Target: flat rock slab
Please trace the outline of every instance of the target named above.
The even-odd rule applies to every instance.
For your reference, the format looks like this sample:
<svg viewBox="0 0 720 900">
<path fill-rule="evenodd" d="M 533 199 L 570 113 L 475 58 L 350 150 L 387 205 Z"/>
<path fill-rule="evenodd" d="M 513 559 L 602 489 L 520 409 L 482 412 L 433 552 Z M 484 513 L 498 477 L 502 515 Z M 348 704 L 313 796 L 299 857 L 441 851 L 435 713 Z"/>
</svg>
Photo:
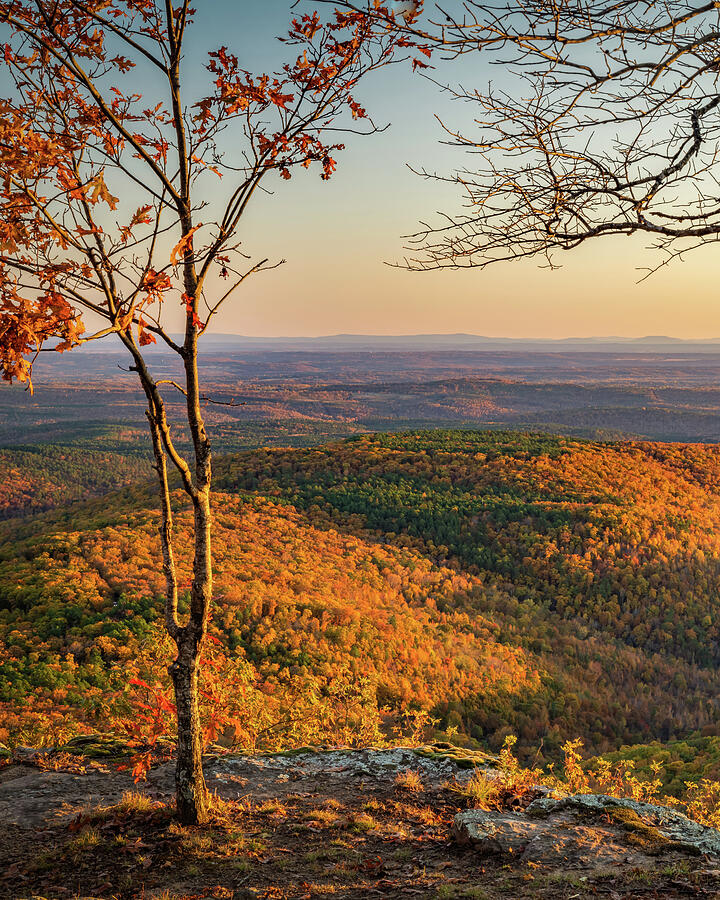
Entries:
<svg viewBox="0 0 720 900">
<path fill-rule="evenodd" d="M 623 835 L 609 829 L 582 825 L 558 823 L 556 827 L 541 832 L 527 846 L 521 856 L 523 861 L 536 863 L 555 868 L 565 867 L 604 871 L 620 864 L 640 868 L 648 865 L 648 855 L 629 848 L 623 839 Z"/>
<path fill-rule="evenodd" d="M 670 808 L 628 799 L 614 798 L 607 795 L 591 794 L 552 798 L 547 797 L 533 801 L 526 810 L 527 815 L 541 818 L 556 815 L 563 812 L 571 812 L 577 815 L 601 816 L 609 811 L 626 810 L 656 829 L 671 842 L 681 845 L 688 851 L 720 858 L 720 831 L 703 825 Z"/>
<path fill-rule="evenodd" d="M 531 820 L 519 813 L 495 811 L 468 810 L 455 815 L 453 833 L 457 841 L 462 844 L 471 844 L 483 852 L 491 854 L 497 853 L 516 854 L 522 855 L 533 840 L 547 830 L 547 824 Z"/>
<path fill-rule="evenodd" d="M 103 802 L 117 802 L 124 791 L 132 788 L 132 780 L 128 778 L 114 780 L 104 775 L 77 775 L 58 772 L 46 772 L 22 767 L 19 772 L 7 772 L 0 783 L 0 821 L 23 828 L 32 828 L 48 824 L 55 818 L 67 818 L 77 814 L 78 807 Z"/>
<path fill-rule="evenodd" d="M 653 858 L 674 853 L 720 858 L 720 831 L 703 826 L 672 810 L 630 800 L 620 800 L 603 795 L 577 795 L 557 798 L 543 798 L 533 801 L 525 811 L 464 810 L 454 817 L 453 834 L 458 843 L 472 846 L 484 854 L 504 854 L 530 862 L 541 862 L 588 870 L 606 869 L 615 865 L 646 866 Z"/>
<path fill-rule="evenodd" d="M 208 754 L 203 763 L 209 788 L 226 799 L 236 799 L 248 795 L 260 800 L 299 790 L 317 791 L 320 782 L 363 781 L 371 783 L 384 783 L 403 771 L 417 771 L 425 781 L 438 783 L 448 779 L 466 780 L 473 774 L 473 767 L 491 758 L 481 753 L 445 752 L 441 746 L 423 748 L 396 747 L 379 749 L 311 748 L 286 753 L 249 755 L 235 754 Z M 154 798 L 170 800 L 174 793 L 174 763 L 165 763 L 152 769 L 146 781 L 136 785 L 128 771 L 121 771 L 111 762 L 90 766 L 81 774 L 39 769 L 32 764 L 40 751 L 29 750 L 24 754 L 18 754 L 19 763 L 0 770 L 0 821 L 26 829 L 73 818 L 81 807 L 117 803 L 126 791 L 140 791 Z"/>
<path fill-rule="evenodd" d="M 219 757 L 213 767 L 219 772 L 235 772 L 250 775 L 260 772 L 267 774 L 286 774 L 294 778 L 315 777 L 334 777 L 383 778 L 411 770 L 432 779 L 456 777 L 460 780 L 469 778 L 478 768 L 482 768 L 483 755 L 478 754 L 478 762 L 468 753 L 461 756 L 449 754 L 424 752 L 423 748 L 396 747 L 384 749 L 330 749 L 319 751 L 312 748 L 284 753 L 261 755 L 230 755 Z M 485 760 L 492 759 L 484 755 Z"/>
</svg>

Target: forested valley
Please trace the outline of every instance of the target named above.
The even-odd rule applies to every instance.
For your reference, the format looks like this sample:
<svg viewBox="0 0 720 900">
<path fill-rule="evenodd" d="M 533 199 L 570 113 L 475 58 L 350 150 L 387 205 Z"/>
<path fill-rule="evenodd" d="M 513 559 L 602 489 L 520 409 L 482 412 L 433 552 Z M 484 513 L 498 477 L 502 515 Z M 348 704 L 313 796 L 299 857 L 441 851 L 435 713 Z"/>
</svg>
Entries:
<svg viewBox="0 0 720 900">
<path fill-rule="evenodd" d="M 714 446 L 627 442 L 603 443 L 519 432 L 436 431 L 363 436 L 308 449 L 260 449 L 220 457 L 216 464 L 215 607 L 205 709 L 209 739 L 222 738 L 245 750 L 337 741 L 348 743 L 413 732 L 497 751 L 509 734 L 517 735 L 520 758 L 546 765 L 557 760 L 564 740 L 580 737 L 587 755 L 619 753 L 645 767 L 655 755 L 665 760 L 669 788 L 681 793 L 684 776 L 715 776 L 720 758 L 720 651 L 717 600 L 720 566 L 720 449 Z M 110 454 L 78 460 L 74 452 L 49 447 L 2 452 L 4 522 L 0 526 L 1 742 L 53 746 L 83 731 L 117 730 L 138 709 L 152 709 L 156 727 L 167 685 L 156 501 L 153 485 L 143 482 L 141 459 Z M 189 586 L 188 560 L 180 557 L 185 603 Z M 178 528 L 188 529 L 187 515 L 178 506 Z M 110 489 L 114 491 L 90 500 L 81 496 Z"/>
</svg>

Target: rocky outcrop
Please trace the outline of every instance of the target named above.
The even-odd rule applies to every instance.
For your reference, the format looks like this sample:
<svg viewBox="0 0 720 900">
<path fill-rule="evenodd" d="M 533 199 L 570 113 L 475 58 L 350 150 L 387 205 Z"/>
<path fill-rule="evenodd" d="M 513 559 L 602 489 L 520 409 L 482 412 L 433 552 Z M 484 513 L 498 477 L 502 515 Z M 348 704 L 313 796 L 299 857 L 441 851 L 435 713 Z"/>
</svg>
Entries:
<svg viewBox="0 0 720 900">
<path fill-rule="evenodd" d="M 687 851 L 720 858 L 720 831 L 703 825 L 670 808 L 626 799 L 613 798 L 606 795 L 575 795 L 561 798 L 544 798 L 534 801 L 526 811 L 528 815 L 546 818 L 564 811 L 572 811 L 580 815 L 587 814 L 595 816 L 602 814 L 609 815 L 613 821 L 624 824 L 629 831 L 637 819 L 656 830 L 669 844 Z"/>
<path fill-rule="evenodd" d="M 340 786 L 348 782 L 392 783 L 398 773 L 416 771 L 429 783 L 439 784 L 445 781 L 466 781 L 477 770 L 494 762 L 494 758 L 479 751 L 470 751 L 447 744 L 434 744 L 417 747 L 365 748 L 302 747 L 283 752 L 247 754 L 208 753 L 205 759 L 206 776 L 210 787 L 232 798 L 243 796 L 247 787 L 258 797 L 273 798 L 290 790 L 311 789 L 319 782 Z M 14 765 L 0 773 L 0 821 L 27 827 L 39 826 L 50 817 L 71 818 L 73 805 L 116 802 L 132 784 L 127 771 L 118 771 L 117 762 L 127 759 L 127 749 L 121 740 L 104 736 L 82 736 L 58 749 L 60 754 L 82 754 L 89 764 L 72 771 L 46 771 L 37 767 L 44 756 L 53 757 L 53 752 L 29 748 L 16 748 L 13 754 Z M 143 788 L 158 796 L 172 794 L 174 787 L 174 764 L 169 762 L 153 768 Z M 241 790 L 232 790 L 237 783 L 244 785 Z"/>
<path fill-rule="evenodd" d="M 479 770 L 489 779 L 503 777 L 492 756 L 446 745 L 370 748 L 304 747 L 285 752 L 248 755 L 210 752 L 204 760 L 208 785 L 219 800 L 222 819 L 195 844 L 196 833 L 180 841 L 172 816 L 174 776 L 172 760 L 154 766 L 143 786 L 134 785 L 128 769 L 117 770 L 125 748 L 113 740 L 80 738 L 54 755 L 29 749 L 14 752 L 11 764 L 0 765 L 0 814 L 5 840 L 0 840 L 0 900 L 74 896 L 108 899 L 120 896 L 207 896 L 208 883 L 214 885 L 212 896 L 250 900 L 273 896 L 322 896 L 309 887 L 319 882 L 323 894 L 351 900 L 369 897 L 482 897 L 541 900 L 654 897 L 670 900 L 720 896 L 720 832 L 703 827 L 671 809 L 598 795 L 563 795 L 540 788 L 505 797 L 507 804 L 532 802 L 523 809 L 484 810 L 463 808 L 475 793 L 466 783 Z M 189 848 L 202 845 L 202 869 Z M 228 865 L 228 847 L 240 866 Z M 299 893 L 291 892 L 296 884 L 308 886 Z"/>
<path fill-rule="evenodd" d="M 529 862 L 562 863 L 573 867 L 589 869 L 605 868 L 620 863 L 642 866 L 652 858 L 669 854 L 700 855 L 720 859 L 720 832 L 702 825 L 671 809 L 626 799 L 618 799 L 605 795 L 546 796 L 535 800 L 523 811 L 465 810 L 455 816 L 452 833 L 459 843 L 472 846 L 484 854 L 506 854 Z"/>
</svg>

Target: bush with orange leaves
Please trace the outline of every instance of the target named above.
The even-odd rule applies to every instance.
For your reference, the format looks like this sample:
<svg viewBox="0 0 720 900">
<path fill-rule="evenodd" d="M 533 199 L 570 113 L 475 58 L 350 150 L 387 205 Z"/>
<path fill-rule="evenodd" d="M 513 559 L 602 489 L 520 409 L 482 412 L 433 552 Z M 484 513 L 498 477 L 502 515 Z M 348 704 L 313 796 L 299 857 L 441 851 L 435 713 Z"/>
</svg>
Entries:
<svg viewBox="0 0 720 900">
<path fill-rule="evenodd" d="M 551 765 L 546 769 L 522 767 L 512 752 L 517 739 L 512 735 L 507 737 L 501 751 L 498 769 L 491 772 L 476 771 L 466 784 L 455 789 L 465 797 L 471 805 L 486 809 L 525 807 L 538 795 L 538 787 L 545 787 L 561 793 L 578 794 L 601 794 L 679 809 L 692 819 L 710 827 L 720 828 L 720 782 L 704 779 L 699 782 L 686 782 L 687 792 L 682 800 L 662 793 L 662 770 L 659 764 L 653 765 L 653 778 L 648 780 L 636 775 L 631 759 L 613 763 L 602 758 L 594 760 L 592 766 L 583 763 L 580 751 L 583 745 L 581 740 L 567 741 L 563 746 L 564 760 L 558 771 Z"/>
<path fill-rule="evenodd" d="M 202 665 L 202 681 L 199 692 L 205 747 L 219 740 L 223 746 L 241 751 L 280 750 L 311 744 L 367 745 L 384 743 L 381 727 L 382 711 L 378 709 L 375 684 L 368 678 L 359 678 L 347 669 L 330 681 L 309 673 L 289 674 L 282 679 L 271 680 L 260 676 L 255 668 L 241 655 L 228 653 L 218 638 L 210 635 L 204 649 Z M 126 670 L 129 676 L 127 689 L 113 699 L 109 724 L 114 732 L 123 732 L 134 751 L 133 772 L 136 778 L 144 777 L 158 751 L 158 745 L 167 741 L 174 733 L 173 725 L 175 712 L 171 683 L 166 664 L 170 657 L 169 638 L 160 630 L 154 639 L 146 643 L 138 656 Z"/>
</svg>

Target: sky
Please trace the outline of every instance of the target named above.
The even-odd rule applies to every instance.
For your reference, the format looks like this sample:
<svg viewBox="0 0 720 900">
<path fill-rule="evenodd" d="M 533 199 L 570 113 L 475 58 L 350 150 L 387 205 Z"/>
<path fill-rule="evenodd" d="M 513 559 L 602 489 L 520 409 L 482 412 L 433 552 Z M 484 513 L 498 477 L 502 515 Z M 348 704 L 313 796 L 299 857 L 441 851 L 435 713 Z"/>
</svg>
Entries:
<svg viewBox="0 0 720 900">
<path fill-rule="evenodd" d="M 329 183 L 321 181 L 317 170 L 302 171 L 289 182 L 280 182 L 272 195 L 257 194 L 239 234 L 247 251 L 255 258 L 286 259 L 284 266 L 250 279 L 217 319 L 213 331 L 260 336 L 305 336 L 340 333 L 401 334 L 462 332 L 520 338 L 555 338 L 618 335 L 633 337 L 664 334 L 684 338 L 720 337 L 720 306 L 717 289 L 720 272 L 717 247 L 698 251 L 640 284 L 640 268 L 657 259 L 645 250 L 643 239 L 614 238 L 588 244 L 562 257 L 560 271 L 549 271 L 530 261 L 497 265 L 484 269 L 415 273 L 389 265 L 403 258 L 403 235 L 415 231 L 419 221 L 437 221 L 437 211 L 460 212 L 460 201 L 451 186 L 420 179 L 408 166 L 448 172 L 469 162 L 458 149 L 441 145 L 444 133 L 436 118 L 467 127 L 473 109 L 447 100 L 435 85 L 403 66 L 394 66 L 373 75 L 363 84 L 359 97 L 379 125 L 390 125 L 381 135 L 347 138 L 347 149 L 338 155 L 338 170 Z M 291 51 L 275 39 L 286 31 L 291 17 L 313 6 L 304 0 L 294 6 L 286 0 L 199 0 L 196 23 L 187 37 L 189 49 L 186 65 L 191 91 L 199 89 L 205 51 L 225 45 L 240 58 L 241 65 L 257 72 L 272 70 Z M 477 56 L 463 60 L 461 71 L 440 63 L 433 76 L 480 86 L 503 79 L 502 69 Z"/>
<path fill-rule="evenodd" d="M 257 335 L 310 335 L 340 333 L 394 334 L 467 332 L 492 336 L 558 338 L 575 336 L 667 334 L 685 338 L 720 337 L 720 306 L 717 289 L 720 272 L 717 246 L 697 251 L 640 284 L 641 269 L 656 260 L 643 239 L 613 238 L 588 244 L 561 257 L 562 269 L 553 272 L 527 261 L 469 270 L 416 273 L 388 265 L 403 258 L 403 235 L 413 232 L 420 220 L 436 220 L 438 210 L 459 211 L 461 202 L 450 186 L 421 180 L 407 166 L 449 171 L 468 162 L 459 149 L 440 145 L 445 135 L 436 118 L 467 125 L 472 109 L 447 100 L 435 85 L 398 65 L 372 75 L 361 91 L 363 101 L 378 123 L 391 126 L 381 134 L 350 139 L 338 159 L 338 171 L 327 184 L 314 173 L 302 173 L 269 197 L 260 197 L 247 219 L 242 239 L 259 254 L 287 259 L 282 268 L 256 277 L 215 325 L 217 331 Z M 290 2 L 267 0 L 261 4 L 211 0 L 220 15 L 205 17 L 201 7 L 192 40 L 195 48 L 224 42 L 252 67 L 267 69 L 284 49 L 272 38 L 282 32 L 291 14 Z M 502 70 L 479 57 L 463 62 L 462 71 L 440 65 L 433 75 L 483 85 L 502 78 Z M 300 3 L 296 10 L 311 9 L 311 3 Z"/>
</svg>

